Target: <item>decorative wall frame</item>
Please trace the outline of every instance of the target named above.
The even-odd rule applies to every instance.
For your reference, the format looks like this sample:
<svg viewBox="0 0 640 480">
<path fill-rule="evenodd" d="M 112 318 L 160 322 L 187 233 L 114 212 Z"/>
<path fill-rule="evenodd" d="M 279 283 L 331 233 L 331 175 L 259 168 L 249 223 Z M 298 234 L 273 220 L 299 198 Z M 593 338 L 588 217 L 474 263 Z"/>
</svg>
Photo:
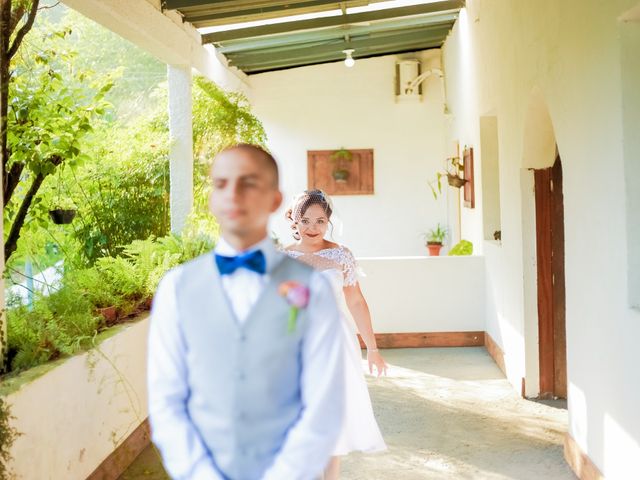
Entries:
<svg viewBox="0 0 640 480">
<path fill-rule="evenodd" d="M 307 152 L 308 189 L 321 189 L 330 195 L 369 195 L 374 193 L 374 172 L 373 149 L 343 149 L 336 150 L 311 150 Z"/>
</svg>

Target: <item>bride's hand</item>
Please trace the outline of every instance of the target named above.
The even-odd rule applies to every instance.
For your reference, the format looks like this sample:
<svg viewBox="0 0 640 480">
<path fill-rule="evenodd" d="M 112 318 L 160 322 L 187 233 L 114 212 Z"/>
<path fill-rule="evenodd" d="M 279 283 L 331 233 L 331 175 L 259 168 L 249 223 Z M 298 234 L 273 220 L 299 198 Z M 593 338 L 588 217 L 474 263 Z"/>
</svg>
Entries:
<svg viewBox="0 0 640 480">
<path fill-rule="evenodd" d="M 384 373 L 385 376 L 387 372 L 387 365 L 384 359 L 377 349 L 374 350 L 367 350 L 367 357 L 369 368 L 370 374 L 374 375 L 373 374 L 373 368 L 375 365 L 379 377 Z"/>
</svg>

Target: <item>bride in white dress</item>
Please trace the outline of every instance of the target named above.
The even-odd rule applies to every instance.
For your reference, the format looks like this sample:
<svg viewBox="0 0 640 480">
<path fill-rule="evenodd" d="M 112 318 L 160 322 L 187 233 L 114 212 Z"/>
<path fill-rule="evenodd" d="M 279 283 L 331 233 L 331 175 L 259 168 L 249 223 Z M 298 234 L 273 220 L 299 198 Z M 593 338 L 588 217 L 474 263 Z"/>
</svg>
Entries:
<svg viewBox="0 0 640 480">
<path fill-rule="evenodd" d="M 376 369 L 378 376 L 386 372 L 387 366 L 377 347 L 369 310 L 357 280 L 357 266 L 354 256 L 348 248 L 325 239 L 333 209 L 329 198 L 320 189 L 305 192 L 297 197 L 286 215 L 290 222 L 297 242 L 284 249 L 287 254 L 316 268 L 325 272 L 334 288 L 343 319 L 344 332 L 348 339 L 345 372 L 347 382 L 345 422 L 331 461 L 325 472 L 324 479 L 331 480 L 339 478 L 339 457 L 353 451 L 372 452 L 386 450 L 386 446 L 374 416 L 369 395 L 362 368 L 362 354 L 356 332 L 360 334 L 367 347 L 367 357 L 370 374 Z"/>
</svg>

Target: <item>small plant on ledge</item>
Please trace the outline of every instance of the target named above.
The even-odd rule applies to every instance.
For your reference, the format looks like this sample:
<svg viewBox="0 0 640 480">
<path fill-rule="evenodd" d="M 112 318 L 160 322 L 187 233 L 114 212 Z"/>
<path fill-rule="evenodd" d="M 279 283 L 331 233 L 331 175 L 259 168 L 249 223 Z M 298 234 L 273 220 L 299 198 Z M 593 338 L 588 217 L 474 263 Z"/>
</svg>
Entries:
<svg viewBox="0 0 640 480">
<path fill-rule="evenodd" d="M 439 256 L 442 247 L 447 234 L 447 229 L 443 227 L 438 223 L 436 228 L 430 230 L 424 235 L 426 240 L 426 245 L 428 249 L 431 256 Z"/>
<path fill-rule="evenodd" d="M 442 178 L 446 177 L 449 185 L 455 188 L 461 188 L 467 181 L 464 177 L 464 165 L 459 156 L 454 156 L 452 157 L 448 157 L 446 163 L 446 170 L 443 172 L 436 172 L 436 179 L 428 182 L 435 200 L 442 192 Z"/>
<path fill-rule="evenodd" d="M 336 182 L 344 183 L 347 182 L 350 174 L 348 167 L 349 166 L 353 156 L 352 152 L 351 152 L 343 147 L 331 154 L 330 159 L 334 164 L 334 168 L 332 172 L 332 175 Z"/>
</svg>

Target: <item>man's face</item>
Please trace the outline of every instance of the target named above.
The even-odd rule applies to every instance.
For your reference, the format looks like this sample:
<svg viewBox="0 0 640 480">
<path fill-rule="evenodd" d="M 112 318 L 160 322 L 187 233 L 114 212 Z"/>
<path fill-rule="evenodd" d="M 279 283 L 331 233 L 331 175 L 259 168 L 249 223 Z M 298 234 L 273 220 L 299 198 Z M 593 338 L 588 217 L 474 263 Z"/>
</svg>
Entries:
<svg viewBox="0 0 640 480">
<path fill-rule="evenodd" d="M 276 184 L 275 175 L 265 160 L 256 153 L 248 150 L 236 149 L 221 153 L 217 156 L 211 171 L 213 187 L 210 199 L 210 208 L 224 231 L 240 237 L 255 235 L 266 229 L 270 215 L 278 209 L 282 201 L 282 196 Z"/>
</svg>

